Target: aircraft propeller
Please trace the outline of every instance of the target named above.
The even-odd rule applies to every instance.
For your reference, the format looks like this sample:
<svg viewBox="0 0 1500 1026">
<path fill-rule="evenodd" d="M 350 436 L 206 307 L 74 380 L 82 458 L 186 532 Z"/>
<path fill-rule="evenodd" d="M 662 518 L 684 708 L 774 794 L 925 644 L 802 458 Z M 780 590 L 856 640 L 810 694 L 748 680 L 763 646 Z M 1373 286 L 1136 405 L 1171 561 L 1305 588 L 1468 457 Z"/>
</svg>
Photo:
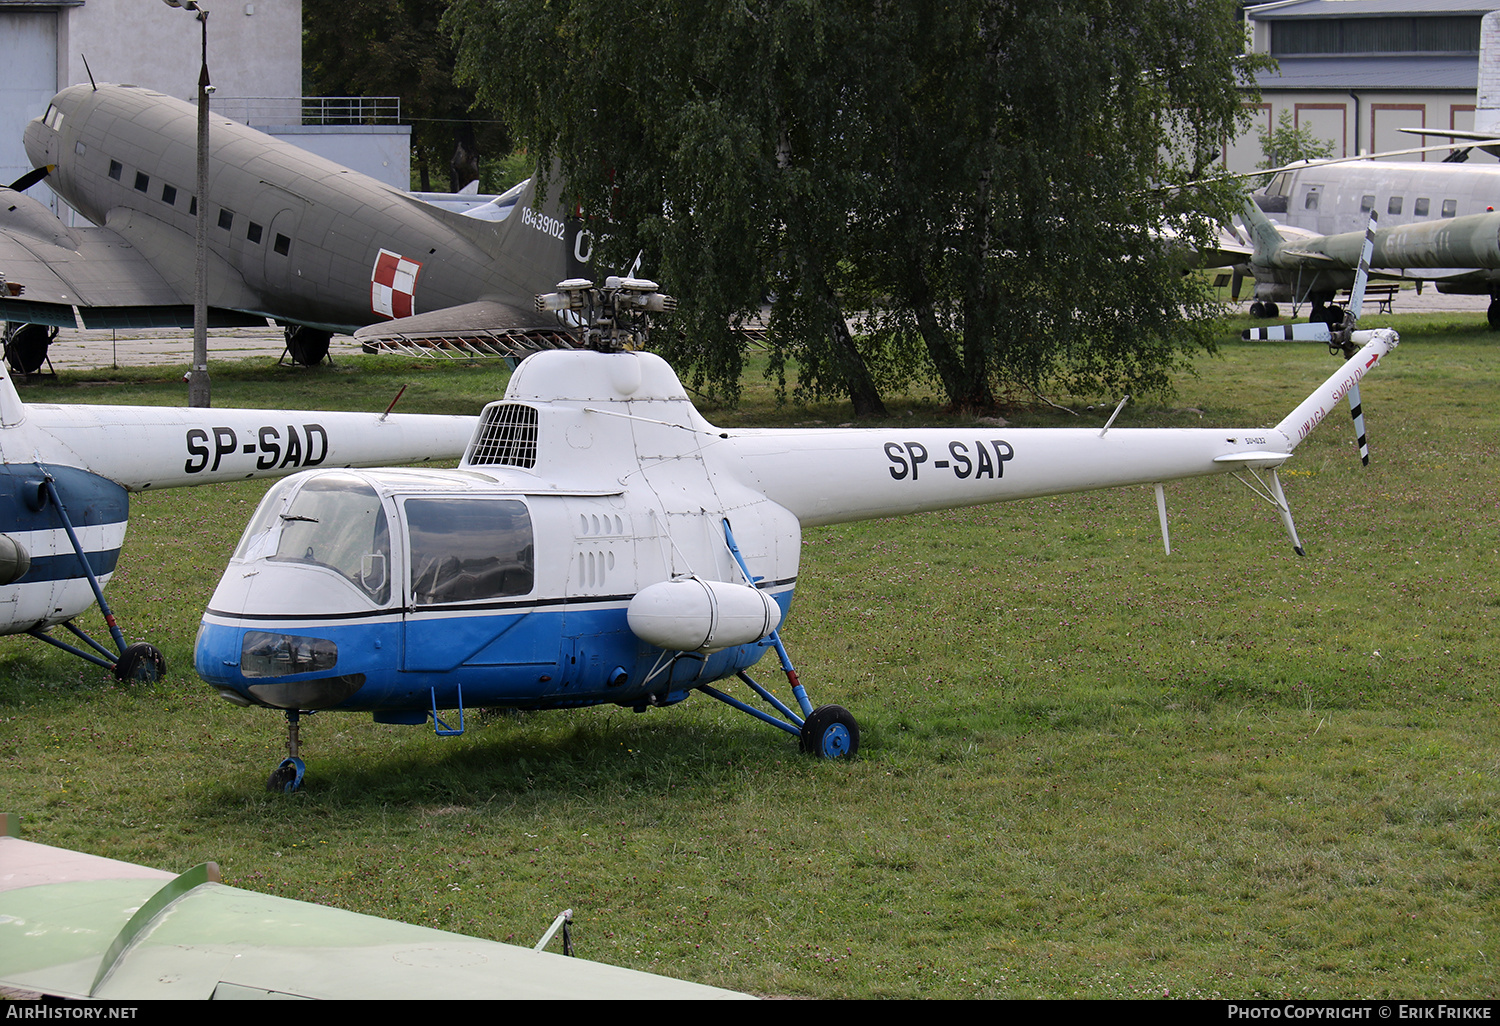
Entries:
<svg viewBox="0 0 1500 1026">
<path fill-rule="evenodd" d="M 46 177 L 55 169 L 55 165 L 50 164 L 31 170 L 10 184 L 8 188 L 17 192 L 23 192 Z"/>
<path fill-rule="evenodd" d="M 1372 209 L 1368 224 L 1348 308 L 1338 329 L 1320 321 L 1244 330 L 1241 340 L 1286 340 L 1319 341 L 1326 343 L 1331 353 L 1341 353 L 1346 360 L 1353 356 L 1357 348 L 1353 340 L 1364 298 L 1372 260 L 1378 216 Z M 1369 462 L 1368 446 L 1358 385 L 1356 381 L 1349 388 L 1348 397 L 1362 464 L 1367 466 Z"/>
</svg>

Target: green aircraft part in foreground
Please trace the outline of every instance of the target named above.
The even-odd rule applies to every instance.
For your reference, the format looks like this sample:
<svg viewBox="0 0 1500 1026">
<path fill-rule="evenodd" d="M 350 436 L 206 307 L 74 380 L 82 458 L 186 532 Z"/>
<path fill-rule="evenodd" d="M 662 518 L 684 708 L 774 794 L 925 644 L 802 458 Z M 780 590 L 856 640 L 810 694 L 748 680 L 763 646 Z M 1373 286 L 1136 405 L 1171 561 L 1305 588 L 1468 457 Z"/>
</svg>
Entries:
<svg viewBox="0 0 1500 1026">
<path fill-rule="evenodd" d="M 17 816 L 0 813 L 0 986 L 68 998 L 110 1000 L 292 998 L 315 999 L 558 999 L 685 999 L 744 998 L 748 995 L 622 968 L 243 890 L 219 883 L 217 866 L 207 862 L 179 876 L 146 867 L 20 840 Z"/>
</svg>

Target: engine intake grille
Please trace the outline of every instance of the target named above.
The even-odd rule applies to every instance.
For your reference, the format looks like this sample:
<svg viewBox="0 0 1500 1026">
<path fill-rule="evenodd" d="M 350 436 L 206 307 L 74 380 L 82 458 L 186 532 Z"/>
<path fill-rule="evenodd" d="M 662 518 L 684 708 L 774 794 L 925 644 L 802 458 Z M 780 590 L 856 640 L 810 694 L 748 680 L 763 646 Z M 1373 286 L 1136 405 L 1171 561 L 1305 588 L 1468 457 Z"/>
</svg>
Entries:
<svg viewBox="0 0 1500 1026">
<path fill-rule="evenodd" d="M 486 410 L 478 435 L 467 462 L 472 465 L 502 465 L 530 469 L 536 465 L 538 418 L 535 407 L 517 403 L 498 403 Z"/>
</svg>

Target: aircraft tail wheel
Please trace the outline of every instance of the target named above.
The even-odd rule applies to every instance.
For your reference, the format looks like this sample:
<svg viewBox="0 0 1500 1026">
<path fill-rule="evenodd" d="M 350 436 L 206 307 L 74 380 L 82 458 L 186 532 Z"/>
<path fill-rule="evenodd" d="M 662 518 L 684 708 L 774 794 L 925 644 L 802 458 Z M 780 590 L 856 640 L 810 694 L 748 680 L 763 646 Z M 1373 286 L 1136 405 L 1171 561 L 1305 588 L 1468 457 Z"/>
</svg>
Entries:
<svg viewBox="0 0 1500 1026">
<path fill-rule="evenodd" d="M 301 759 L 296 757 L 288 757 L 282 761 L 267 780 L 266 789 L 271 792 L 280 793 L 292 793 L 300 789 L 305 771 L 305 765 Z"/>
<path fill-rule="evenodd" d="M 800 748 L 802 752 L 829 759 L 850 758 L 857 754 L 859 743 L 859 726 L 847 709 L 837 705 L 826 705 L 818 708 L 805 720 L 800 732 Z"/>
<path fill-rule="evenodd" d="M 124 651 L 114 668 L 115 677 L 122 681 L 153 682 L 163 678 L 167 672 L 164 656 L 155 646 L 143 643 L 130 646 Z"/>
</svg>

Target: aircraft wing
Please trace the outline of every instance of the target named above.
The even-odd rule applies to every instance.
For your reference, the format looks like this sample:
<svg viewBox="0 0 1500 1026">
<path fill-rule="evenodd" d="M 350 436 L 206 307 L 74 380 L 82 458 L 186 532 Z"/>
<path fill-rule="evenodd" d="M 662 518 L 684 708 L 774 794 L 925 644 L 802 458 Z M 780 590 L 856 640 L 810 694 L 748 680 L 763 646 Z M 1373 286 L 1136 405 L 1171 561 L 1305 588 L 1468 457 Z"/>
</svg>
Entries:
<svg viewBox="0 0 1500 1026">
<path fill-rule="evenodd" d="M 170 279 L 153 263 L 152 240 L 168 229 L 158 224 L 146 224 L 138 215 L 107 227 L 67 227 L 40 202 L 13 190 L 0 187 L 0 272 L 7 285 L 0 297 L 0 319 L 69 327 L 102 328 L 192 325 L 192 267 L 176 268 Z M 211 326 L 261 325 L 265 318 L 235 314 L 221 307 L 245 296 L 214 296 Z"/>
<path fill-rule="evenodd" d="M 534 310 L 523 309 L 514 305 L 492 300 L 482 300 L 367 325 L 357 330 L 353 336 L 361 341 L 406 336 L 427 336 L 455 335 L 473 331 L 527 329 L 540 327 L 549 321 Z"/>
<path fill-rule="evenodd" d="M 13 835 L 0 838 L 0 985 L 67 998 L 126 1001 L 174 998 L 357 999 L 467 998 L 472 999 L 744 999 L 748 995 L 578 958 L 461 935 L 232 887 L 220 882 L 218 866 L 208 862 L 179 875 L 27 841 Z"/>
</svg>

